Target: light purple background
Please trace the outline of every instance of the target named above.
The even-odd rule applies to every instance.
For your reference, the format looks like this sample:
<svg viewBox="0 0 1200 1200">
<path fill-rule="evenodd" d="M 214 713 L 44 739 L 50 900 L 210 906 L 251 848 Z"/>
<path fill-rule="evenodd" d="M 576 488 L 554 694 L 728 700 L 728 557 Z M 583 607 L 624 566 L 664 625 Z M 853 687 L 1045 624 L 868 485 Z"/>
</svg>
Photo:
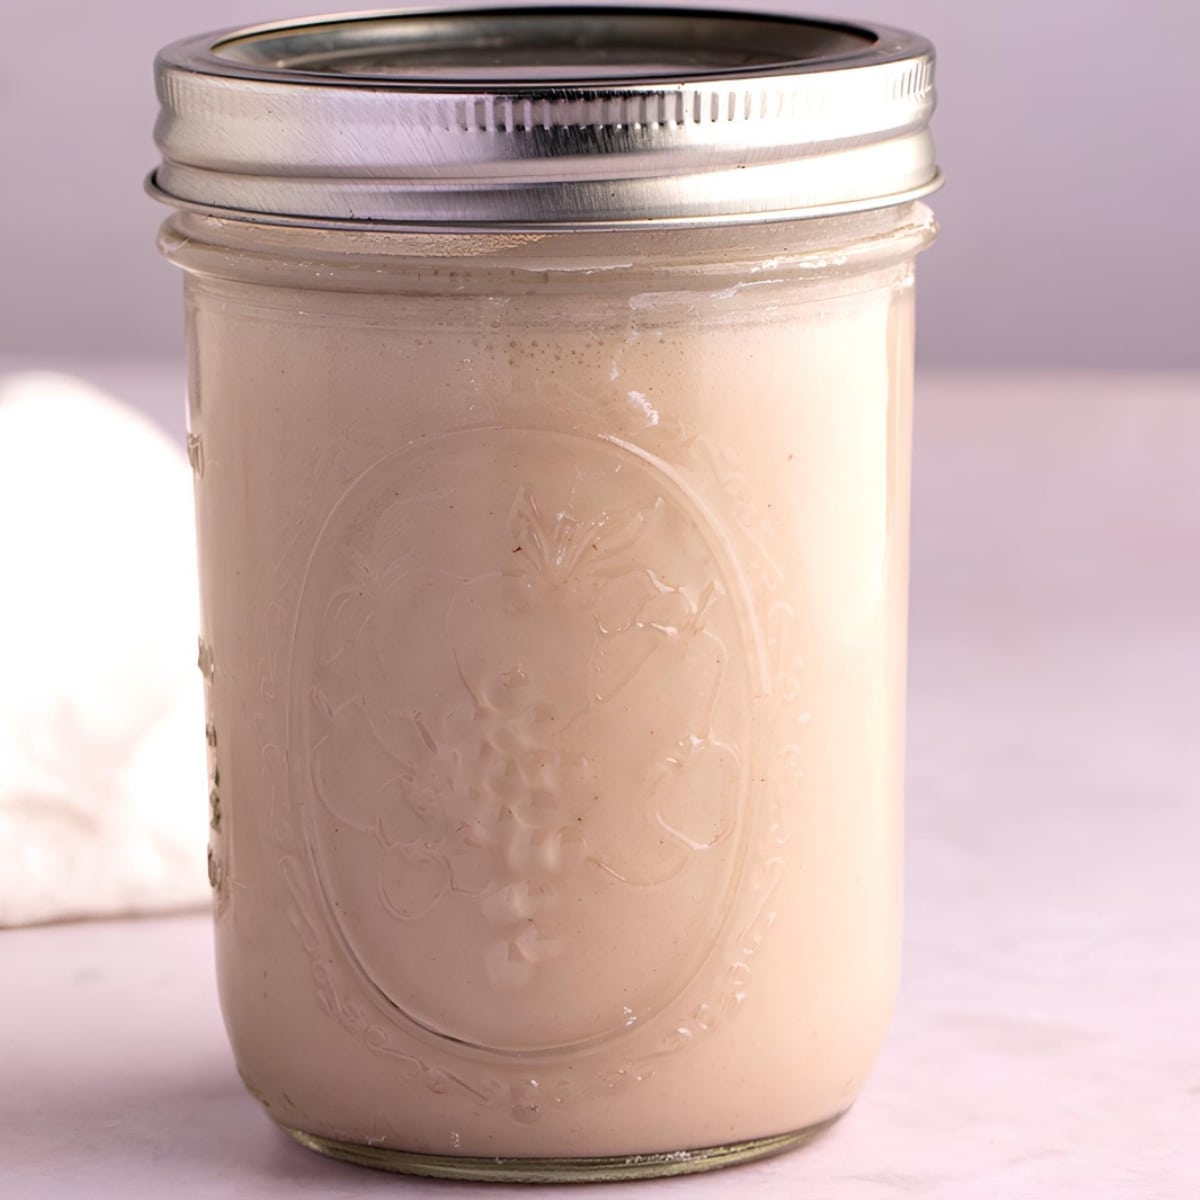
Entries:
<svg viewBox="0 0 1200 1200">
<path fill-rule="evenodd" d="M 776 7 L 879 20 L 925 32 L 938 45 L 941 106 L 934 127 L 949 185 L 935 200 L 944 235 L 921 262 L 922 361 L 930 365 L 1179 368 L 1200 366 L 1200 143 L 1200 3 L 1189 0 L 1010 0 L 1003 4 L 925 0 L 813 0 L 812 6 L 773 0 Z M 6 6 L 0 74 L 0 357 L 23 360 L 176 355 L 180 352 L 179 280 L 156 256 L 153 231 L 164 212 L 141 193 L 141 177 L 154 165 L 152 59 L 160 44 L 198 31 L 337 8 L 336 0 L 65 0 L 56 4 Z"/>
</svg>

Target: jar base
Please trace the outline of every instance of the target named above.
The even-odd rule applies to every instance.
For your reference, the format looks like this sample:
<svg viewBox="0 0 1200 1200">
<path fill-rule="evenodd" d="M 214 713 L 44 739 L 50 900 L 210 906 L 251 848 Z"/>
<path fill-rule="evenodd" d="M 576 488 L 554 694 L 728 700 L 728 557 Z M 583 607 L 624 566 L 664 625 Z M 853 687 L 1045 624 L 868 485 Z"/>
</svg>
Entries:
<svg viewBox="0 0 1200 1200">
<path fill-rule="evenodd" d="M 799 1147 L 833 1125 L 842 1114 L 793 1132 L 698 1149 L 619 1156 L 558 1158 L 513 1157 L 475 1157 L 426 1154 L 341 1141 L 282 1126 L 285 1131 L 301 1144 L 325 1156 L 382 1171 L 439 1178 L 508 1183 L 611 1182 L 688 1174 L 707 1171 L 769 1157 Z"/>
</svg>

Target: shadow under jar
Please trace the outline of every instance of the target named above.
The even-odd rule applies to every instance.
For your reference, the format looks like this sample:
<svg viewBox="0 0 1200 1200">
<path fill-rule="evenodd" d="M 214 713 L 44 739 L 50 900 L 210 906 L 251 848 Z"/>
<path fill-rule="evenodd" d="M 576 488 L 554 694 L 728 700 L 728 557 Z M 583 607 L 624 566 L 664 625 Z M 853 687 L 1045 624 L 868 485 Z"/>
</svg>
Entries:
<svg viewBox="0 0 1200 1200">
<path fill-rule="evenodd" d="M 169 46 L 158 58 L 162 162 L 149 187 L 177 210 L 162 227 L 162 250 L 185 271 L 191 460 L 195 471 L 210 769 L 210 862 L 222 1007 L 242 1078 L 273 1119 L 312 1149 L 372 1166 L 424 1174 L 511 1180 L 611 1179 L 692 1172 L 793 1147 L 851 1106 L 881 1046 L 898 978 L 914 255 L 932 239 L 932 49 L 898 30 L 742 14 L 563 8 L 325 18 L 214 35 Z"/>
</svg>

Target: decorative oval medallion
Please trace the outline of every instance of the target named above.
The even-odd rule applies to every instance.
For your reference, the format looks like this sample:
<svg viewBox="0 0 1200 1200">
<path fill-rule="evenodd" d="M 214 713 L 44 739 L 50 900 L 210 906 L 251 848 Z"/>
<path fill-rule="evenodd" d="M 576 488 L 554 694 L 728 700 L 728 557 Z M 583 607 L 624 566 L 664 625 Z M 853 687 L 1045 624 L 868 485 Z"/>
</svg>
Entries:
<svg viewBox="0 0 1200 1200">
<path fill-rule="evenodd" d="M 396 1016 L 469 1051 L 526 1056 L 579 1051 L 642 1025 L 682 994 L 712 954 L 733 914 L 746 852 L 755 647 L 749 644 L 728 541 L 678 481 L 639 452 L 609 441 L 543 431 L 483 429 L 451 434 L 384 458 L 353 482 L 331 512 L 315 545 L 303 583 L 293 645 L 289 756 L 292 792 L 302 809 L 309 864 L 345 955 Z"/>
</svg>

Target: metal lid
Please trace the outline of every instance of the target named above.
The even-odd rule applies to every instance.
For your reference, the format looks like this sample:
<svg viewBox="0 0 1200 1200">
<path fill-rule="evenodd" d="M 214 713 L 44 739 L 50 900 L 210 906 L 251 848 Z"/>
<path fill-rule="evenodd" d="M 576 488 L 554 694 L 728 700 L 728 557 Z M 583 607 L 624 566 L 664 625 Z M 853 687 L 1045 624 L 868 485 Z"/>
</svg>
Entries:
<svg viewBox="0 0 1200 1200">
<path fill-rule="evenodd" d="M 323 17 L 221 32 L 172 44 L 155 61 L 160 109 L 155 135 L 164 160 L 147 184 L 154 195 L 175 206 L 249 220 L 316 225 L 450 229 L 600 227 L 647 223 L 684 225 L 784 219 L 887 206 L 926 194 L 940 184 L 928 123 L 934 104 L 932 47 L 925 39 L 895 29 L 742 12 L 597 6 L 382 12 Z"/>
</svg>

